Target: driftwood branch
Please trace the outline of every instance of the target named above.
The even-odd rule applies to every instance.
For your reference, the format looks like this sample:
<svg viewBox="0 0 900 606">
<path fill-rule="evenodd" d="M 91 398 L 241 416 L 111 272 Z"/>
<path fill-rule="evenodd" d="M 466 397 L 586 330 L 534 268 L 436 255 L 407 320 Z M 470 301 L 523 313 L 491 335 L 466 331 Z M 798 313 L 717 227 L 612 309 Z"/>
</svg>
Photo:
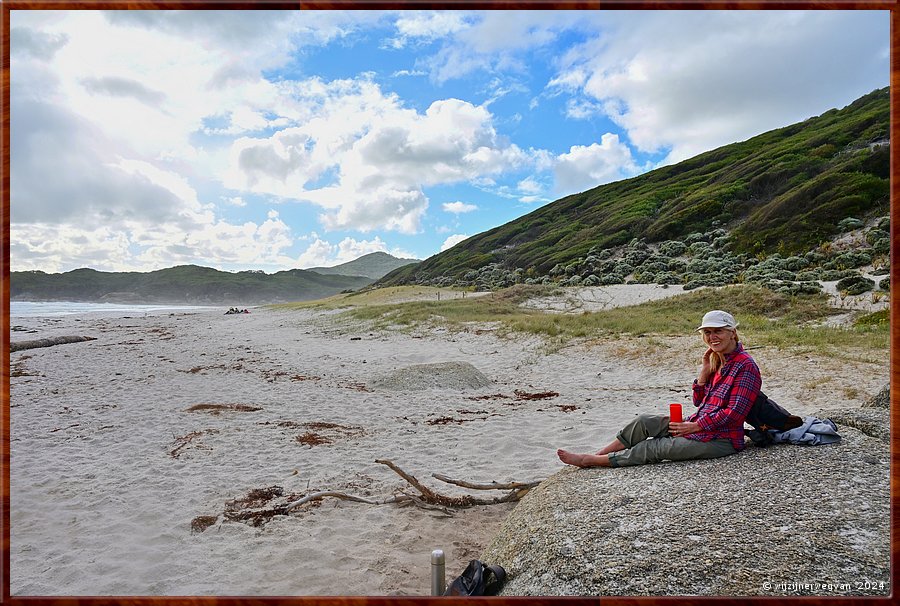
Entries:
<svg viewBox="0 0 900 606">
<path fill-rule="evenodd" d="M 388 460 L 376 460 L 375 462 L 389 467 L 406 480 L 422 494 L 421 500 L 427 503 L 447 507 L 463 508 L 481 505 L 492 505 L 520 500 L 532 486 L 520 483 L 512 483 L 520 485 L 515 487 L 506 495 L 489 499 L 476 498 L 469 495 L 451 497 L 434 492 L 423 485 L 415 478 Z M 501 489 L 510 487 L 507 485 L 499 485 Z M 494 489 L 490 487 L 481 489 Z M 457 483 L 453 481 L 449 483 Z"/>
<path fill-rule="evenodd" d="M 14 352 L 23 350 L 53 346 L 63 344 L 96 340 L 96 337 L 78 336 L 62 336 L 60 337 L 48 338 L 10 343 L 10 352 Z"/>
<path fill-rule="evenodd" d="M 388 460 L 376 460 L 377 463 L 386 465 L 402 477 L 421 494 L 416 495 L 401 491 L 388 498 L 375 500 L 336 491 L 324 491 L 312 493 L 298 498 L 296 494 L 287 495 L 286 499 L 294 499 L 286 504 L 263 507 L 259 505 L 270 503 L 273 498 L 284 496 L 282 487 L 277 486 L 251 491 L 246 497 L 227 503 L 224 515 L 226 520 L 246 522 L 258 527 L 275 516 L 285 515 L 300 506 L 315 501 L 320 501 L 329 497 L 372 505 L 395 504 L 400 506 L 413 505 L 420 508 L 438 511 L 448 516 L 453 516 L 452 508 L 463 508 L 481 505 L 490 505 L 518 501 L 539 482 L 523 483 L 519 482 L 480 484 L 451 479 L 441 474 L 432 474 L 439 480 L 460 486 L 480 490 L 511 490 L 506 495 L 489 499 L 473 497 L 469 495 L 450 497 L 433 491 L 419 482 L 416 478 Z M 200 516 L 192 521 L 192 529 L 201 532 L 216 521 L 219 516 Z M 179 451 L 201 432 L 195 432 L 180 439 L 180 443 L 170 454 L 177 457 Z"/>
<path fill-rule="evenodd" d="M 440 496 L 423 485 L 413 476 L 409 474 L 394 464 L 392 461 L 380 459 L 374 462 L 385 465 L 389 467 L 419 491 L 428 502 L 436 503 Z"/>
<path fill-rule="evenodd" d="M 326 497 L 332 497 L 352 501 L 375 505 L 382 504 L 382 502 L 374 501 L 360 497 L 339 492 L 331 491 L 323 491 L 307 495 L 280 508 L 285 514 L 294 508 L 314 500 L 320 500 Z"/>
<path fill-rule="evenodd" d="M 519 482 L 499 483 L 495 481 L 488 484 L 479 484 L 450 478 L 442 474 L 433 473 L 432 477 L 444 482 L 475 490 L 505 490 L 526 488 L 530 489 L 540 484 L 540 481 L 529 482 L 527 483 Z"/>
</svg>

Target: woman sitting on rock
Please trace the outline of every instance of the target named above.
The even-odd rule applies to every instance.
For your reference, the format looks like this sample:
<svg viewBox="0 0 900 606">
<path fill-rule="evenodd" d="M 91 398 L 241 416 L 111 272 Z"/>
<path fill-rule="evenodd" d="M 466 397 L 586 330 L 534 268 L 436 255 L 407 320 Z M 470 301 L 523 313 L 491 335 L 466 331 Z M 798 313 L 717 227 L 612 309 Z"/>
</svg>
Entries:
<svg viewBox="0 0 900 606">
<path fill-rule="evenodd" d="M 744 448 L 744 422 L 760 390 L 761 378 L 757 364 L 741 345 L 737 331 L 738 324 L 732 315 L 719 309 L 706 313 L 699 329 L 708 348 L 704 354 L 698 378 L 693 383 L 693 403 L 699 409 L 684 422 L 670 422 L 670 416 L 646 414 L 640 415 L 619 432 L 613 442 L 594 454 L 579 454 L 560 449 L 556 453 L 564 463 L 580 467 L 621 467 L 662 461 L 713 458 L 734 454 Z"/>
</svg>

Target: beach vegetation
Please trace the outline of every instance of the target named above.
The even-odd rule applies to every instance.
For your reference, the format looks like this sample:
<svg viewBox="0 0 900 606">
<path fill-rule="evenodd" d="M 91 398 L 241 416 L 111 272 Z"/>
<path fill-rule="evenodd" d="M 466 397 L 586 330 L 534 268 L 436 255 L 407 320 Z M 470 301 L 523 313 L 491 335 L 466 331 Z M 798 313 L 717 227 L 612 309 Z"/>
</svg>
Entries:
<svg viewBox="0 0 900 606">
<path fill-rule="evenodd" d="M 634 306 L 573 314 L 549 314 L 521 305 L 529 299 L 554 294 L 556 289 L 541 286 L 519 285 L 478 297 L 386 303 L 374 303 L 375 293 L 344 297 L 339 305 L 334 301 L 322 304 L 348 308 L 340 315 L 347 321 L 364 322 L 374 330 L 412 330 L 417 328 L 439 326 L 452 330 L 468 330 L 473 324 L 490 323 L 497 328 L 496 335 L 513 338 L 518 334 L 536 335 L 547 340 L 549 351 L 569 344 L 578 339 L 624 336 L 641 337 L 678 337 L 693 333 L 699 318 L 710 309 L 720 308 L 725 300 L 730 312 L 740 319 L 742 336 L 754 345 L 817 350 L 824 355 L 838 357 L 861 351 L 887 352 L 889 336 L 886 322 L 860 321 L 850 326 L 830 326 L 825 323 L 830 317 L 844 312 L 831 306 L 817 283 L 792 284 L 780 289 L 743 284 L 712 288 L 699 288 L 683 294 Z M 354 305 L 353 298 L 359 302 L 368 300 L 367 304 Z"/>
</svg>

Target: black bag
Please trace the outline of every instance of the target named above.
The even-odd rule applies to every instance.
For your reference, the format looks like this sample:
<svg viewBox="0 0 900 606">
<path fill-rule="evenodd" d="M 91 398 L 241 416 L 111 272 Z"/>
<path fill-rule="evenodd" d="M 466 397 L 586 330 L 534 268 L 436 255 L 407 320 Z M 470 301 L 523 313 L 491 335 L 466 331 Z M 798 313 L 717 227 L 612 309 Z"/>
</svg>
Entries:
<svg viewBox="0 0 900 606">
<path fill-rule="evenodd" d="M 497 595 L 506 579 L 506 572 L 500 565 L 487 565 L 479 560 L 471 560 L 463 573 L 450 584 L 444 594 L 446 596 L 484 596 Z"/>
<path fill-rule="evenodd" d="M 752 426 L 753 430 L 745 430 L 745 434 L 753 441 L 756 446 L 768 446 L 774 442 L 768 430 L 773 429 L 779 431 L 785 431 L 799 427 L 803 424 L 802 418 L 791 414 L 782 407 L 770 399 L 760 391 L 746 418 L 746 423 Z"/>
</svg>

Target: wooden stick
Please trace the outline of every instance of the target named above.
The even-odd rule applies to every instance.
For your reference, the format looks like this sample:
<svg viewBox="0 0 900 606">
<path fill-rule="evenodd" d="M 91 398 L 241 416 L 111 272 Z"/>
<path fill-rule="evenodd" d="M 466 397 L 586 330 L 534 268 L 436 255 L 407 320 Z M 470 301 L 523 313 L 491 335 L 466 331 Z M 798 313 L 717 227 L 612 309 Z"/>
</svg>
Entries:
<svg viewBox="0 0 900 606">
<path fill-rule="evenodd" d="M 315 500 L 320 500 L 326 497 L 331 497 L 374 505 L 381 504 L 381 502 L 369 500 L 364 498 L 339 492 L 329 491 L 323 491 L 307 495 L 282 507 L 275 508 L 281 512 L 286 513 L 292 509 L 308 502 Z"/>
<path fill-rule="evenodd" d="M 394 464 L 392 461 L 380 459 L 374 462 L 385 465 L 389 467 L 413 486 L 427 499 L 437 500 L 440 496 L 435 493 L 423 485 L 413 476 L 407 473 Z"/>
<path fill-rule="evenodd" d="M 504 496 L 490 499 L 480 499 L 467 495 L 452 497 L 436 493 L 424 486 L 415 478 L 388 460 L 376 460 L 376 463 L 387 465 L 423 494 L 421 499 L 428 503 L 443 506 L 465 508 L 480 505 L 488 505 L 497 504 L 519 500 L 526 494 L 530 487 L 519 487 L 515 488 Z"/>
<path fill-rule="evenodd" d="M 524 488 L 532 488 L 538 485 L 541 481 L 527 482 L 529 483 L 518 482 L 500 483 L 493 481 L 488 484 L 479 484 L 451 478 L 439 473 L 433 473 L 432 477 L 444 482 L 475 490 L 504 490 Z"/>
</svg>

